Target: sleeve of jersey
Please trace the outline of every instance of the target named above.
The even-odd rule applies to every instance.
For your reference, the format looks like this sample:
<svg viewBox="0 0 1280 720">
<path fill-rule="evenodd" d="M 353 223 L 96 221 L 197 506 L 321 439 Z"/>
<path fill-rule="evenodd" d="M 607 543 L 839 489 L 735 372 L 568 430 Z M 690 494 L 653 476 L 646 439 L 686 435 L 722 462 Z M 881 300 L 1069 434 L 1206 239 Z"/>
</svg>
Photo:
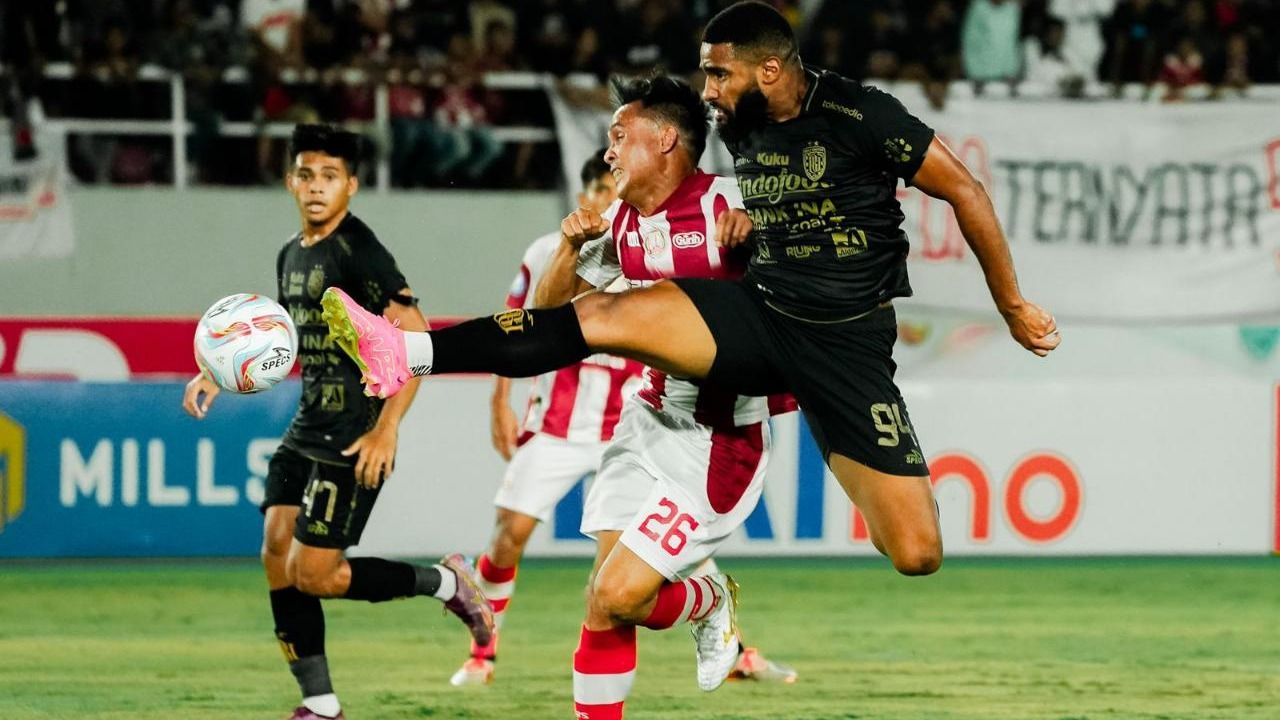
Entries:
<svg viewBox="0 0 1280 720">
<path fill-rule="evenodd" d="M 527 264 L 522 263 L 509 288 L 505 303 L 506 307 L 513 309 L 523 308 L 528 300 L 532 284 L 531 272 Z"/>
<path fill-rule="evenodd" d="M 724 198 L 729 209 L 744 209 L 745 207 L 740 190 L 735 179 L 730 177 L 718 176 L 713 182 L 710 190 L 713 194 L 718 195 Z"/>
<path fill-rule="evenodd" d="M 529 307 L 533 299 L 534 290 L 542 279 L 560 241 L 558 234 L 539 237 L 526 249 L 519 272 L 514 280 L 507 299 L 507 306 L 513 309 Z"/>
<path fill-rule="evenodd" d="M 910 113 L 901 102 L 888 93 L 872 87 L 865 87 L 856 104 L 860 116 L 846 116 L 843 123 L 849 131 L 849 135 L 867 157 L 879 163 L 883 169 L 909 182 L 919 169 L 934 135 L 934 130 Z"/>
<path fill-rule="evenodd" d="M 372 312 L 381 313 L 389 305 L 391 296 L 408 287 L 408 283 L 398 267 L 391 253 L 375 238 L 370 237 L 364 242 L 360 243 L 353 254 L 356 282 L 350 290 L 360 293 L 366 308 Z"/>
<path fill-rule="evenodd" d="M 613 234 L 613 225 L 622 201 L 616 201 L 603 215 L 610 228 L 600 237 L 585 243 L 580 250 L 577 269 L 578 275 L 594 287 L 599 288 L 605 287 L 622 275 L 622 271 Z"/>
<path fill-rule="evenodd" d="M 525 251 L 518 271 L 513 280 L 508 292 L 506 300 L 506 306 L 511 309 L 525 308 L 531 299 L 532 293 L 545 268 L 547 260 L 541 246 L 546 238 L 538 238 Z"/>
</svg>

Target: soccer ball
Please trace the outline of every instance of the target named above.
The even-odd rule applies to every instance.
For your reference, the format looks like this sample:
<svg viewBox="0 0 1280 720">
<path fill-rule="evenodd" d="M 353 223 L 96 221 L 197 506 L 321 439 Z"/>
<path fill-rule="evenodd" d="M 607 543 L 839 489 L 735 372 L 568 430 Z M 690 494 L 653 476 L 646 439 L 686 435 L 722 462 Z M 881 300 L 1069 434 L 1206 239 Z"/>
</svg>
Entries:
<svg viewBox="0 0 1280 720">
<path fill-rule="evenodd" d="M 287 376 L 296 360 L 297 334 L 293 321 L 283 307 L 270 298 L 254 294 L 242 293 L 223 298 L 212 305 L 199 321 L 194 338 L 195 359 L 203 375 L 225 390 L 240 393 L 251 393 L 268 390 Z"/>
</svg>

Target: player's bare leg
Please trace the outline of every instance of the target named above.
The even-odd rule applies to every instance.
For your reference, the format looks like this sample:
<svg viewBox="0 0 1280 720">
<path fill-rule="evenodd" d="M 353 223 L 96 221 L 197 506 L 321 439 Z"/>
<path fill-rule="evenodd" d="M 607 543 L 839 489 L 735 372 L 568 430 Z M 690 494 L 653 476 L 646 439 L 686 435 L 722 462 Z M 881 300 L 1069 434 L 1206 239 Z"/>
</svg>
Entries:
<svg viewBox="0 0 1280 720">
<path fill-rule="evenodd" d="M 576 300 L 573 304 L 587 346 L 593 352 L 604 352 L 634 359 L 677 377 L 692 378 L 705 378 L 710 371 L 716 355 L 715 340 L 695 305 L 675 283 L 660 282 L 652 286 L 619 293 L 592 293 Z"/>
<path fill-rule="evenodd" d="M 587 614 L 574 660 L 574 695 L 576 716 L 599 720 L 621 719 L 623 706 L 635 677 L 637 624 L 654 629 L 666 629 L 683 622 L 691 622 L 698 643 L 699 685 L 707 691 L 719 686 L 732 669 L 737 656 L 736 613 L 736 583 L 722 575 L 671 582 L 618 540 L 621 532 L 598 532 L 597 562 L 587 592 Z"/>
<path fill-rule="evenodd" d="M 929 477 L 895 476 L 880 472 L 842 455 L 831 453 L 829 466 L 851 501 L 856 505 L 865 518 L 871 539 L 877 548 L 888 557 L 899 572 L 905 575 L 928 575 L 938 570 L 942 563 L 943 551 L 936 505 Z"/>
<path fill-rule="evenodd" d="M 299 542 L 293 542 L 290 548 L 287 565 L 290 581 L 300 590 L 310 595 L 320 598 L 332 598 L 343 597 L 349 588 L 351 581 L 351 568 L 342 550 L 309 546 Z"/>
<path fill-rule="evenodd" d="M 614 532 L 609 551 L 592 581 L 586 620 L 587 629 L 604 630 L 624 624 L 640 624 L 651 614 L 656 604 L 659 591 L 668 580 L 625 546 L 617 543 L 620 533 Z"/>
<path fill-rule="evenodd" d="M 291 586 L 286 569 L 289 550 L 292 542 L 292 534 L 300 507 L 288 505 L 278 505 L 266 508 L 264 516 L 264 525 L 263 542 L 260 555 L 266 575 L 269 587 L 273 591 Z"/>
<path fill-rule="evenodd" d="M 728 679 L 772 681 L 790 684 L 796 682 L 797 674 L 795 670 L 767 659 L 757 649 L 747 647 L 743 644 L 741 630 L 739 627 L 738 634 L 740 649 L 738 660 Z M 621 531 L 600 531 L 596 533 L 597 552 L 586 590 L 589 608 L 593 589 L 600 569 L 621 536 Z M 719 569 L 714 559 L 708 559 L 693 572 L 691 576 L 711 576 L 720 575 Z M 656 593 L 653 598 L 649 598 L 645 605 L 651 605 L 656 599 Z"/>
<path fill-rule="evenodd" d="M 499 634 L 514 589 L 517 569 L 528 541 L 539 521 L 535 517 L 506 508 L 498 507 L 494 535 L 489 547 L 477 562 L 475 581 L 492 605 L 495 627 L 492 639 L 487 645 L 480 645 L 472 641 L 470 656 L 451 678 L 450 683 L 455 686 L 489 684 L 494 676 Z"/>
<path fill-rule="evenodd" d="M 490 559 L 497 565 L 504 567 L 515 567 L 521 560 L 528 541 L 539 522 L 537 518 L 505 508 L 497 508 L 495 534 L 488 552 Z"/>
<path fill-rule="evenodd" d="M 593 586 L 601 568 L 621 536 L 621 531 L 601 531 L 596 533 L 597 552 L 586 588 L 586 599 L 590 600 Z"/>
</svg>

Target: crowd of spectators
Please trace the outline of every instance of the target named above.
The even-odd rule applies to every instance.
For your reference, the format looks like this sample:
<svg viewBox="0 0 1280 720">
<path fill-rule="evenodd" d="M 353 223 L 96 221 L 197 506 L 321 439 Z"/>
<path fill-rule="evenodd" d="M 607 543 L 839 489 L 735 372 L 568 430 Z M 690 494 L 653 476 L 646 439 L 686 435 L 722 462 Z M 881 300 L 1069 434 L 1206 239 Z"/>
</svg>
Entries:
<svg viewBox="0 0 1280 720">
<path fill-rule="evenodd" d="M 214 182 L 276 182 L 281 175 L 281 143 L 266 134 L 233 142 L 218 132 L 226 121 L 369 121 L 375 116 L 375 86 L 387 86 L 390 134 L 370 144 L 388 153 L 395 186 L 529 187 L 554 183 L 554 150 L 537 143 L 501 142 L 492 130 L 501 124 L 550 125 L 549 109 L 540 93 L 489 90 L 481 80 L 487 72 L 514 71 L 605 76 L 659 69 L 689 75 L 696 73 L 696 49 L 702 25 L 729 0 L 44 0 L 0 4 L 0 59 L 7 69 L 0 101 L 18 129 L 25 123 L 25 99 L 38 98 L 46 114 L 54 117 L 164 119 L 172 114 L 168 85 L 140 80 L 139 69 L 152 64 L 183 75 L 187 117 L 194 125 L 187 150 L 196 180 Z M 1280 1 L 1249 0 L 771 0 L 798 29 L 804 60 L 854 77 L 921 82 L 934 106 L 943 107 L 952 84 L 968 80 L 979 93 L 996 84 L 1074 97 L 1096 82 L 1157 88 L 1163 101 L 1183 100 L 1188 86 L 1209 84 L 1212 96 L 1246 92 L 1252 83 L 1280 82 Z M 83 135 L 69 148 L 72 167 L 83 182 L 163 182 L 167 141 Z M 73 67 L 71 77 L 51 81 L 44 69 L 52 62 Z"/>
<path fill-rule="evenodd" d="M 858 77 L 922 81 L 935 104 L 942 106 L 949 83 L 969 79 L 980 93 L 989 83 L 1007 83 L 1015 94 L 1021 84 L 1030 83 L 1054 96 L 1078 97 L 1090 83 L 1108 83 L 1117 95 L 1127 83 L 1160 88 L 1166 101 L 1182 100 L 1186 86 L 1202 84 L 1212 85 L 1215 98 L 1225 92 L 1245 92 L 1252 83 L 1280 83 L 1280 2 L 1265 0 L 875 0 L 864 2 L 831 1 L 824 4 L 811 22 L 804 54 L 806 60 Z"/>
</svg>

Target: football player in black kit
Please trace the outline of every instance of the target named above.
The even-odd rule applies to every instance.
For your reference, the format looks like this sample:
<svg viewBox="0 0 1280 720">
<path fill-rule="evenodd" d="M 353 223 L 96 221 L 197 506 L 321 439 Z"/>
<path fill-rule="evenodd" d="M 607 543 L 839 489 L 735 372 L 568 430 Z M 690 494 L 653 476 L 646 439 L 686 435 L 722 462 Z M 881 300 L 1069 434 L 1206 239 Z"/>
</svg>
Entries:
<svg viewBox="0 0 1280 720">
<path fill-rule="evenodd" d="M 461 555 L 449 555 L 439 564 L 425 567 L 375 558 L 345 558 L 344 549 L 358 542 L 382 484 L 393 471 L 399 423 L 412 402 L 416 386 L 387 401 L 363 395 L 359 368 L 334 349 L 321 315 L 320 295 L 327 286 L 340 286 L 370 311 L 381 314 L 407 328 L 424 331 L 428 325 L 394 259 L 366 224 L 347 210 L 358 185 L 359 136 L 327 125 L 298 125 L 293 132 L 290 149 L 293 163 L 286 181 L 301 214 L 301 229 L 279 252 L 276 263 L 278 299 L 294 319 L 300 344 L 297 355 L 302 367 L 302 394 L 298 410 L 269 466 L 263 510 L 265 515 L 263 555 L 277 637 L 304 698 L 292 719 L 342 718 L 341 706 L 331 684 L 324 647 L 324 619 L 320 598 L 341 598 L 378 602 L 418 595 L 436 596 L 467 625 L 477 643 L 487 643 L 493 629 L 490 607 L 473 583 L 471 569 Z M 199 375 L 188 383 L 182 406 L 195 417 L 203 419 L 219 388 Z"/>
<path fill-rule="evenodd" d="M 1006 241 L 986 190 L 933 132 L 887 93 L 841 76 L 802 65 L 790 25 L 776 10 L 761 2 L 742 2 L 724 9 L 707 24 L 700 51 L 706 100 L 735 163 L 739 187 L 754 228 L 748 240 L 753 255 L 744 279 L 738 282 L 679 279 L 618 294 L 592 293 L 565 307 L 480 318 L 440 331 L 401 334 L 382 322 L 355 327 L 334 293 L 323 300 L 343 351 L 371 362 L 378 343 L 396 344 L 404 359 L 395 372 L 368 376 L 367 391 L 389 396 L 412 375 L 483 371 L 506 376 L 534 375 L 600 352 L 633 358 L 676 376 L 697 379 L 746 395 L 793 392 L 832 472 L 865 517 L 874 544 L 903 575 L 927 575 L 941 567 L 942 545 L 927 465 L 895 380 L 891 354 L 896 335 L 893 299 L 911 295 L 907 274 L 908 243 L 895 193 L 899 179 L 949 203 L 1015 341 L 1038 356 L 1048 355 L 1061 341 L 1052 315 L 1021 295 Z M 597 214 L 581 209 L 566 217 L 561 230 L 569 238 L 597 237 L 608 228 Z M 615 164 L 612 169 L 621 186 L 631 169 Z"/>
</svg>

